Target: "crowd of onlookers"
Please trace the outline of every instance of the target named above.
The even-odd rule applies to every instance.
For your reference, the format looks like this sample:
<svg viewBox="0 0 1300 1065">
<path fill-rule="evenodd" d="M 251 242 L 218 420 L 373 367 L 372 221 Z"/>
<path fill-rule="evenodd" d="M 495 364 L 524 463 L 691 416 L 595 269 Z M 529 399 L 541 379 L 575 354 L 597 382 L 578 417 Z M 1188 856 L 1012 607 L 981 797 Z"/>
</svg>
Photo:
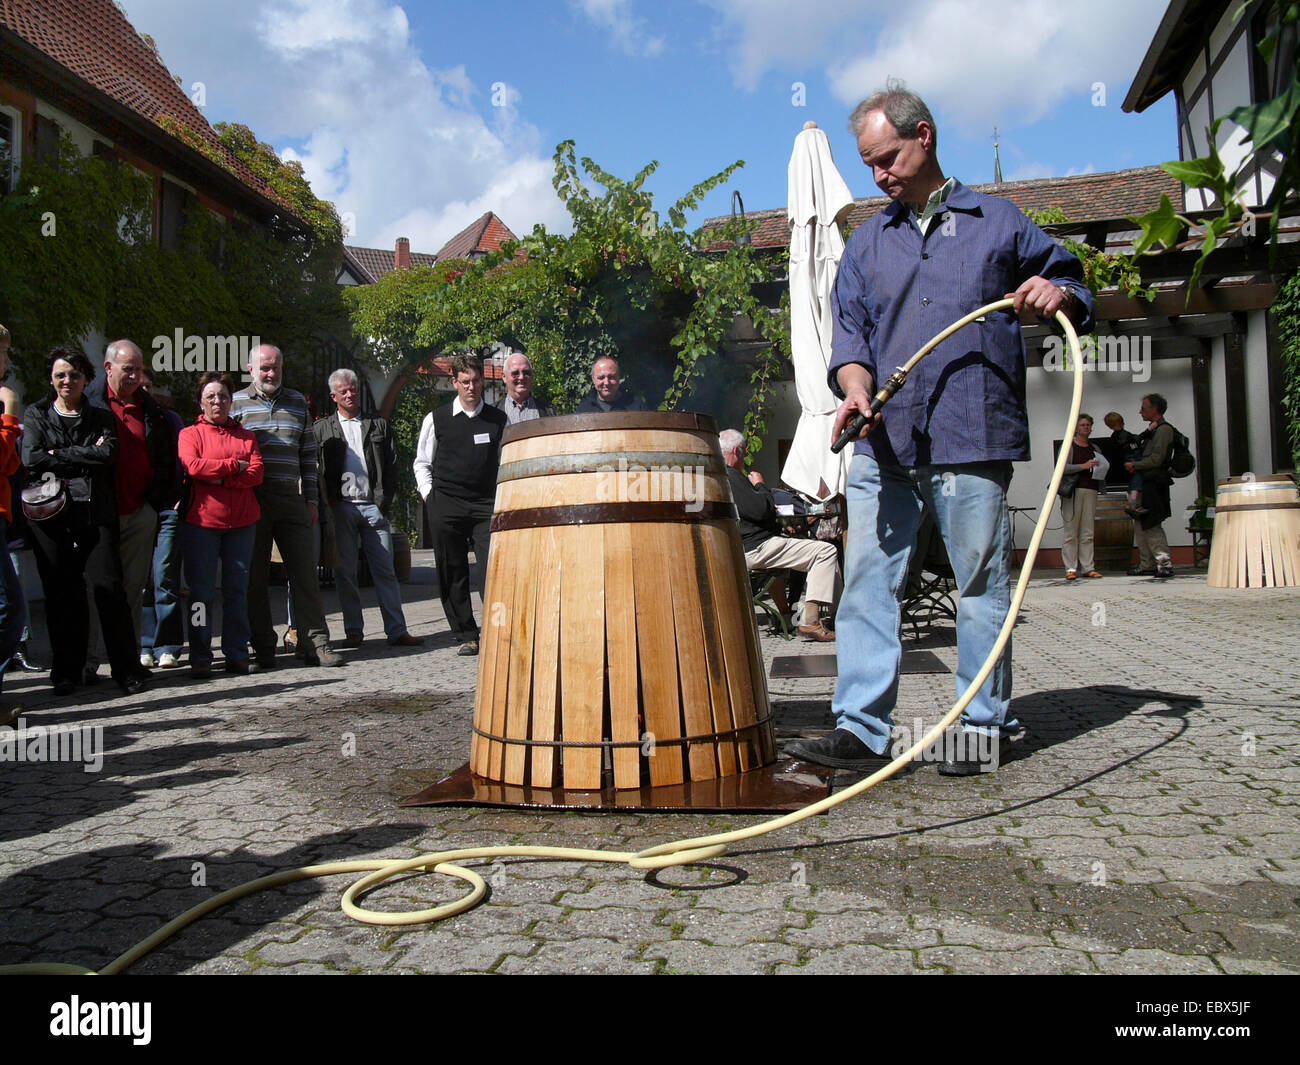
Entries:
<svg viewBox="0 0 1300 1065">
<path fill-rule="evenodd" d="M 213 671 L 217 584 L 220 580 L 222 669 L 234 675 L 277 668 L 277 637 L 270 613 L 269 574 L 273 542 L 278 545 L 290 582 L 290 614 L 297 654 L 310 665 L 343 665 L 326 626 L 318 578 L 320 506 L 328 506 L 341 550 L 336 572 L 346 628 L 345 646 L 361 647 L 364 637 L 357 573 L 362 549 L 379 594 L 386 635 L 392 646 L 419 646 L 424 640 L 407 633 L 394 571 L 388 510 L 392 502 L 394 452 L 386 420 L 361 413 L 359 380 L 353 371 L 339 368 L 328 379 L 337 412 L 313 424 L 304 395 L 282 386 L 283 356 L 274 346 L 260 345 L 250 355 L 251 385 L 241 389 L 226 373 L 204 372 L 197 387 L 198 417 L 189 425 L 157 398 L 140 349 L 128 339 L 109 344 L 100 373 L 82 351 L 56 347 L 44 360 L 50 392 L 23 409 L 13 389 L 0 387 L 0 532 L 10 546 L 30 548 L 42 586 L 50 647 L 49 680 L 57 696 L 97 683 L 101 644 L 114 682 L 129 695 L 146 689 L 152 668 L 176 668 L 187 651 L 190 675 L 206 679 Z M 42 671 L 26 641 L 26 607 L 11 553 L 5 550 L 0 571 L 0 674 L 14 666 Z M 9 333 L 0 325 L 0 379 L 8 369 Z M 0 724 L 18 716 L 12 707 L 0 707 Z"/>
<path fill-rule="evenodd" d="M 283 353 L 264 343 L 250 353 L 246 388 L 219 371 L 203 373 L 197 386 L 197 418 L 187 426 L 154 385 L 138 345 L 122 339 L 108 345 L 100 369 L 81 351 L 57 347 L 44 360 L 50 391 L 23 410 L 12 388 L 0 388 L 0 532 L 9 546 L 30 548 L 42 584 L 51 655 L 48 680 L 59 697 L 100 682 L 100 643 L 114 682 L 129 695 L 145 690 L 153 668 L 176 669 L 186 657 L 192 677 L 211 677 L 215 660 L 213 624 L 220 578 L 221 669 L 240 675 L 277 668 L 279 643 L 269 595 L 272 548 L 277 547 L 289 584 L 286 647 L 311 666 L 342 666 L 344 660 L 327 627 L 319 580 L 322 520 L 328 518 L 338 553 L 333 569 L 345 628 L 341 647 L 361 647 L 365 636 L 357 570 L 363 555 L 373 581 L 388 645 L 414 648 L 424 640 L 407 632 L 388 516 L 394 502 L 396 452 L 388 421 L 361 409 L 361 384 L 353 370 L 340 368 L 328 377 L 335 413 L 315 421 L 306 396 L 285 386 Z M 470 546 L 479 558 L 474 586 L 482 594 L 502 430 L 508 425 L 555 413 L 532 396 L 533 370 L 526 356 L 514 354 L 504 363 L 507 396 L 499 409 L 483 401 L 483 363 L 468 354 L 451 360 L 455 399 L 424 418 L 413 471 L 427 510 L 443 609 L 463 656 L 477 654 L 479 632 L 470 601 Z M 26 605 L 11 553 L 0 550 L 0 678 L 11 667 L 43 671 L 26 643 Z M 579 411 L 642 410 L 645 405 L 621 383 L 617 361 L 601 357 Z M 0 325 L 0 381 L 8 370 L 9 333 Z M 0 706 L 0 725 L 17 718 L 17 708 Z"/>
</svg>

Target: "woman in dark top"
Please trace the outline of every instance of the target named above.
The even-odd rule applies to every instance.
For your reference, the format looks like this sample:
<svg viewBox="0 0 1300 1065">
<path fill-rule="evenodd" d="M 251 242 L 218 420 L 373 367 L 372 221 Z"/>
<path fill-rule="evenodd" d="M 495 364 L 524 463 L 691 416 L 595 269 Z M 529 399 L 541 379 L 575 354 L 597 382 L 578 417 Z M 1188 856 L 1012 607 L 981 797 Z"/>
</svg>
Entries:
<svg viewBox="0 0 1300 1065">
<path fill-rule="evenodd" d="M 89 360 L 80 352 L 58 347 L 46 358 L 54 394 L 27 408 L 23 434 L 23 460 L 30 484 L 57 478 L 63 480 L 69 500 L 59 514 L 28 525 L 45 597 L 47 620 L 53 655 L 50 679 L 57 695 L 68 695 L 84 680 L 88 618 L 87 583 L 93 592 L 114 679 L 129 695 L 143 691 L 149 677 L 136 656 L 133 625 L 122 583 L 113 470 L 117 441 L 112 413 L 89 405 L 82 393 L 95 372 Z"/>
</svg>

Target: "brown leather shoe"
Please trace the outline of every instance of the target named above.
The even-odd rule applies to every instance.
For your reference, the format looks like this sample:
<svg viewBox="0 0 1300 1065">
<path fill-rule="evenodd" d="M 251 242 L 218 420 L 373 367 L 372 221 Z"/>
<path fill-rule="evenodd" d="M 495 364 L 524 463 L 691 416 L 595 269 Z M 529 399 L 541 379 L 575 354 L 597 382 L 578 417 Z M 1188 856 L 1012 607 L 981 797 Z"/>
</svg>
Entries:
<svg viewBox="0 0 1300 1065">
<path fill-rule="evenodd" d="M 1083 575 L 1085 578 L 1098 579 L 1103 577 L 1102 573 L 1094 569 L 1087 572 Z"/>
<path fill-rule="evenodd" d="M 836 638 L 834 633 L 826 628 L 824 624 L 819 621 L 816 625 L 801 625 L 795 630 L 798 634 L 808 639 L 820 642 L 834 642 Z"/>
<path fill-rule="evenodd" d="M 364 638 L 362 634 L 348 634 L 343 641 L 343 646 L 350 648 L 360 648 L 363 644 Z"/>
<path fill-rule="evenodd" d="M 1077 575 L 1076 571 L 1071 570 L 1066 572 L 1065 579 L 1068 581 L 1073 581 L 1077 579 Z"/>
<path fill-rule="evenodd" d="M 390 646 L 401 647 L 409 647 L 422 646 L 425 638 L 414 636 L 408 633 L 404 633 L 400 636 L 388 642 Z"/>
</svg>

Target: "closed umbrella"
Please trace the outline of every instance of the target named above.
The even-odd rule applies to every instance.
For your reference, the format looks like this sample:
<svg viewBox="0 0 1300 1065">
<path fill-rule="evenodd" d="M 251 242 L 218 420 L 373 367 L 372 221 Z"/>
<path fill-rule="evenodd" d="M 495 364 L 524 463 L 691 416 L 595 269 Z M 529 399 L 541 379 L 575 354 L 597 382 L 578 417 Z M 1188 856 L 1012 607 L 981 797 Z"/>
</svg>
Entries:
<svg viewBox="0 0 1300 1065">
<path fill-rule="evenodd" d="M 831 293 L 844 244 L 839 227 L 853 205 L 852 194 L 834 164 L 827 136 L 810 121 L 796 138 L 788 170 L 788 220 L 791 226 L 789 265 L 791 304 L 792 357 L 797 393 L 802 411 L 790 452 L 782 472 L 782 480 L 791 487 L 813 498 L 827 499 L 845 491 L 851 448 L 837 455 L 830 451 L 832 425 L 839 403 L 827 384 L 832 338 Z"/>
</svg>

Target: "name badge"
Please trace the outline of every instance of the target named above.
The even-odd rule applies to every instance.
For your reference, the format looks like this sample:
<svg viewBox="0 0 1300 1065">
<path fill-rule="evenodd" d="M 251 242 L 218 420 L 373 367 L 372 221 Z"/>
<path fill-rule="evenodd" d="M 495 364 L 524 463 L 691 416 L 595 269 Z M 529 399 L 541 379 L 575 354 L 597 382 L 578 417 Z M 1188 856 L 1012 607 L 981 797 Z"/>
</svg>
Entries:
<svg viewBox="0 0 1300 1065">
<path fill-rule="evenodd" d="M 476 445 L 483 444 L 490 444 L 490 434 L 486 433 L 474 434 L 474 442 Z"/>
</svg>

